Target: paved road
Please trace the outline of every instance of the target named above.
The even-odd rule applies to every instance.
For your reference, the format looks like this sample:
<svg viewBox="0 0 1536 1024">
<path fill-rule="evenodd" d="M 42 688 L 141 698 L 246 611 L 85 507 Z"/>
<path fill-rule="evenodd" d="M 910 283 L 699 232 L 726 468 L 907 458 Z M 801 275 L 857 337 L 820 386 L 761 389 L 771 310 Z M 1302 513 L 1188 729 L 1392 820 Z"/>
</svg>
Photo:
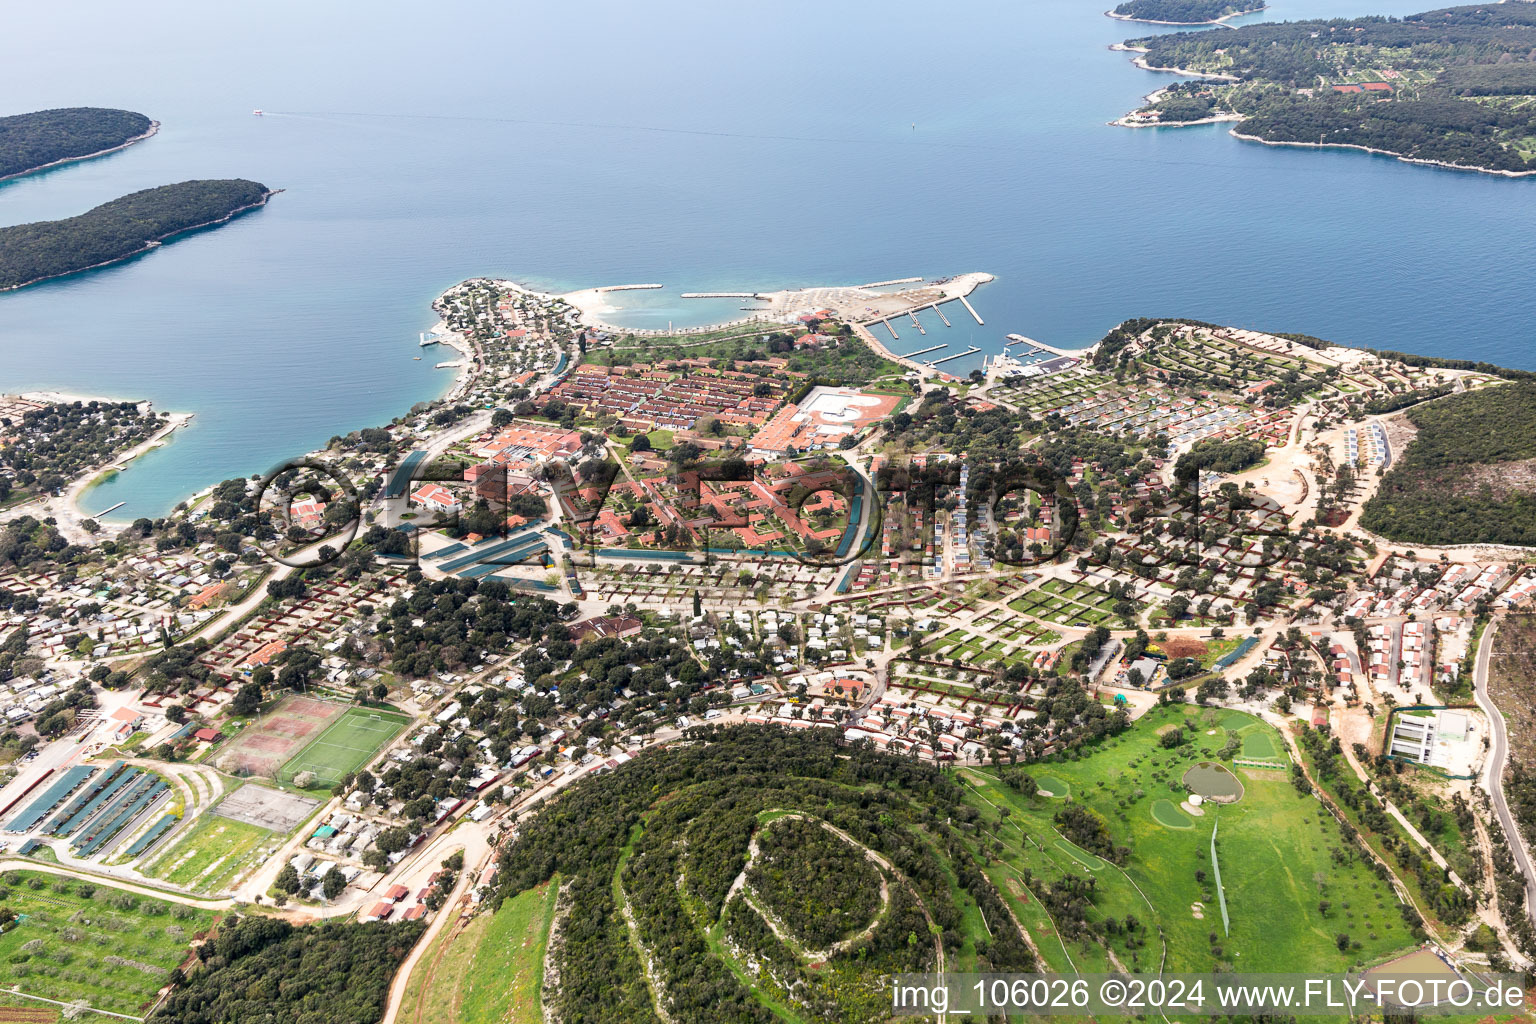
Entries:
<svg viewBox="0 0 1536 1024">
<path fill-rule="evenodd" d="M 1477 654 L 1474 679 L 1476 700 L 1491 723 L 1492 739 L 1487 765 L 1488 775 L 1485 783 L 1490 793 L 1493 807 L 1503 829 L 1512 855 L 1526 882 L 1526 909 L 1532 923 L 1536 925 L 1536 876 L 1525 843 L 1509 810 L 1503 789 L 1503 773 L 1508 757 L 1508 743 L 1505 722 L 1488 693 L 1488 676 L 1494 638 L 1501 618 L 1495 615 L 1484 630 Z"/>
</svg>

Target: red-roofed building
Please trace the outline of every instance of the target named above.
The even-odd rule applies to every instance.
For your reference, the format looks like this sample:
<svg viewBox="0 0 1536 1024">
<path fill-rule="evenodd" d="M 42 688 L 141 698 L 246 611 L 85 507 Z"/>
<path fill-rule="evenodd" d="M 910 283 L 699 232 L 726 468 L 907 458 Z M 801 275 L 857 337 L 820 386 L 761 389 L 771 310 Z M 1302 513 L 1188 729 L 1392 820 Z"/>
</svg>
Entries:
<svg viewBox="0 0 1536 1024">
<path fill-rule="evenodd" d="M 283 640 L 274 640 L 261 647 L 247 658 L 245 664 L 249 666 L 255 666 L 266 665 L 278 654 L 287 648 L 287 642 Z"/>
<path fill-rule="evenodd" d="M 390 903 L 381 901 L 375 905 L 365 914 L 360 919 L 365 922 L 379 920 L 387 920 L 393 912 L 394 908 Z"/>
<path fill-rule="evenodd" d="M 439 484 L 433 483 L 428 483 L 416 490 L 410 497 L 413 502 L 427 508 L 440 512 L 449 514 L 458 512 L 461 507 L 460 502 L 445 488 Z"/>
<path fill-rule="evenodd" d="M 218 731 L 212 728 L 205 727 L 196 731 L 193 735 L 196 740 L 206 743 L 214 743 L 218 741 L 222 738 L 222 734 Z"/>
<path fill-rule="evenodd" d="M 387 891 L 384 897 L 385 901 L 392 904 L 398 902 L 408 896 L 409 892 L 408 888 L 403 885 L 396 884 Z"/>
</svg>

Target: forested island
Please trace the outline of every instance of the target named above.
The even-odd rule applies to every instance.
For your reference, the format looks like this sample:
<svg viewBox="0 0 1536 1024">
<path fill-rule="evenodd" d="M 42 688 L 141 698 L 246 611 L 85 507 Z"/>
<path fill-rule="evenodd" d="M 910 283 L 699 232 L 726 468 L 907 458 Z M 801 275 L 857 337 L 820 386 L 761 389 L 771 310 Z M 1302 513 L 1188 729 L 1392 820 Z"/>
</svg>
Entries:
<svg viewBox="0 0 1536 1024">
<path fill-rule="evenodd" d="M 1267 5 L 1263 0 L 1127 0 L 1106 13 L 1112 18 L 1158 24 L 1198 25 L 1218 23 L 1229 18 L 1266 9 Z"/>
<path fill-rule="evenodd" d="M 73 218 L 0 228 L 0 290 L 7 290 L 122 260 L 152 248 L 170 236 L 196 228 L 226 222 L 239 213 L 265 204 L 273 192 L 260 183 L 244 179 L 190 180 L 136 192 L 104 204 Z"/>
<path fill-rule="evenodd" d="M 1233 135 L 1272 144 L 1353 147 L 1439 165 L 1512 175 L 1536 174 L 1536 6 L 1527 2 L 1451 8 L 1401 18 L 1372 17 L 1258 24 L 1219 33 L 1173 33 L 1128 41 L 1123 48 L 1141 52 L 1140 66 L 1203 76 L 1201 81 L 1179 83 L 1155 95 L 1149 105 L 1117 122 L 1132 126 L 1240 118 Z"/>
<path fill-rule="evenodd" d="M 1419 432 L 1386 474 L 1377 493 L 1363 507 L 1360 525 L 1393 541 L 1421 544 L 1495 543 L 1528 546 L 1536 543 L 1536 495 L 1531 488 L 1536 461 L 1536 382 L 1522 381 L 1452 396 L 1411 408 L 1405 415 Z"/>
<path fill-rule="evenodd" d="M 149 137 L 158 129 L 158 123 L 141 113 L 111 108 L 75 107 L 53 109 L 0 117 L 0 180 L 21 176 L 57 164 L 104 154 Z"/>
</svg>

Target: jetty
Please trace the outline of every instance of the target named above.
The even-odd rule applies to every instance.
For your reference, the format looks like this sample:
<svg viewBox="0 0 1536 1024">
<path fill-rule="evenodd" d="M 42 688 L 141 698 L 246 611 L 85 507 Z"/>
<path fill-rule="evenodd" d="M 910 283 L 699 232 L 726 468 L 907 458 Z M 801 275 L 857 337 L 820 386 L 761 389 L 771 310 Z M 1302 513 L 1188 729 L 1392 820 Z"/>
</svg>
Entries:
<svg viewBox="0 0 1536 1024">
<path fill-rule="evenodd" d="M 906 277 L 908 278 L 895 279 L 864 284 L 856 287 L 867 289 L 871 289 L 899 284 L 916 283 L 923 281 L 923 277 Z"/>
<path fill-rule="evenodd" d="M 691 292 L 681 294 L 680 297 L 686 299 L 736 298 L 759 298 L 760 293 L 752 292 Z"/>
<path fill-rule="evenodd" d="M 1015 344 L 1024 344 L 1050 353 L 1054 355 L 1072 358 L 1079 358 L 1083 355 L 1081 351 L 1072 351 L 1053 346 L 1016 333 L 1011 333 L 1005 336 L 1011 342 Z"/>
<path fill-rule="evenodd" d="M 958 298 L 975 319 L 978 325 L 985 325 L 984 321 L 975 310 L 964 295 L 962 295 Z"/>
<path fill-rule="evenodd" d="M 887 328 L 893 340 L 899 340 L 899 337 L 891 324 L 889 319 L 882 321 L 882 322 Z"/>
<path fill-rule="evenodd" d="M 663 285 L 658 283 L 641 283 L 639 284 L 627 284 L 604 286 L 593 289 L 596 292 L 602 293 L 635 290 L 655 290 L 663 288 Z"/>
<path fill-rule="evenodd" d="M 913 358 L 928 353 L 949 347 L 947 344 L 939 344 L 905 354 L 902 358 Z"/>
<path fill-rule="evenodd" d="M 936 366 L 939 364 L 964 357 L 975 353 L 981 351 L 980 347 L 972 346 L 965 351 L 928 362 L 929 366 Z"/>
<path fill-rule="evenodd" d="M 96 514 L 95 518 L 104 517 L 126 505 L 126 501 L 121 501 Z"/>
<path fill-rule="evenodd" d="M 952 326 L 952 325 L 940 308 L 939 302 L 935 301 L 931 307 L 947 328 Z"/>
<path fill-rule="evenodd" d="M 920 335 L 926 335 L 926 332 L 916 315 L 915 311 L 909 310 L 908 314 L 914 326 L 918 331 Z"/>
</svg>

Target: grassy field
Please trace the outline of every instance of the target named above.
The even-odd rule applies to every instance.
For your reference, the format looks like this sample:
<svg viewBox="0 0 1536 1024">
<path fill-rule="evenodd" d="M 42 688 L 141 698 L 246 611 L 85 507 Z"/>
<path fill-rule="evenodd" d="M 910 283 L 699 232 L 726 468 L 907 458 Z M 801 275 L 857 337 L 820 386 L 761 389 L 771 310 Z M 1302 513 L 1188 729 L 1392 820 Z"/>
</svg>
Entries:
<svg viewBox="0 0 1536 1024">
<path fill-rule="evenodd" d="M 259 863 L 277 833 L 268 830 L 206 812 L 191 828 L 144 870 L 148 876 L 200 892 L 215 893 L 225 891 Z"/>
<path fill-rule="evenodd" d="M 1135 949 L 1119 934 L 1108 940 L 1122 961 L 1155 971 L 1162 953 L 1158 928 L 1167 939 L 1169 970 L 1207 970 L 1219 964 L 1247 971 L 1337 970 L 1374 961 L 1413 944 L 1395 897 L 1313 797 L 1300 797 L 1282 772 L 1234 769 L 1246 789 L 1242 801 L 1190 817 L 1176 807 L 1184 794 L 1176 786 L 1190 764 L 1213 757 L 1233 734 L 1247 742 L 1257 730 L 1280 750 L 1281 739 L 1260 720 L 1236 713 L 1198 713 L 1192 708 L 1159 708 L 1084 759 L 1040 765 L 1036 777 L 1045 789 L 1059 790 L 1065 781 L 1074 798 L 1102 815 L 1116 844 L 1131 849 L 1123 870 L 1107 862 L 1088 871 L 1093 856 L 1057 837 L 1052 817 L 1063 801 L 1044 797 L 1025 798 L 984 770 L 963 770 L 960 776 L 973 784 L 972 800 L 989 819 L 988 839 L 1002 843 L 1003 853 L 987 870 L 1024 920 L 1034 919 L 1045 931 L 1036 937 L 1052 969 L 1107 970 L 1104 949 L 1084 942 L 1062 945 L 1037 901 L 1019 898 L 1026 868 L 1033 873 L 1032 887 L 1068 873 L 1093 877 L 1096 887 L 1090 921 L 1133 916 L 1151 926 Z M 1216 814 L 1221 821 L 1218 843 L 1233 932 L 1223 935 L 1208 858 L 1211 828 Z M 1192 741 L 1172 752 L 1159 747 L 1158 729 L 1182 724 Z M 1342 932 L 1361 945 L 1341 954 L 1335 940 Z"/>
<path fill-rule="evenodd" d="M 399 1024 L 540 1024 L 543 960 L 559 887 L 559 877 L 506 901 L 496 913 L 478 915 L 461 932 L 445 926 L 413 972 L 398 1017 Z"/>
<path fill-rule="evenodd" d="M 310 771 L 316 774 L 316 787 L 329 789 L 345 776 L 365 764 L 410 721 L 408 716 L 380 710 L 364 708 L 350 708 L 283 766 L 280 775 L 281 780 L 290 783 L 299 772 Z"/>
<path fill-rule="evenodd" d="M 188 957 L 191 939 L 211 925 L 214 913 L 137 895 L 103 885 L 31 871 L 9 871 L 0 876 L 0 903 L 20 915 L 20 922 L 0 936 L 0 987 L 68 1002 L 81 998 L 95 1009 L 142 1016 L 170 971 Z"/>
</svg>

